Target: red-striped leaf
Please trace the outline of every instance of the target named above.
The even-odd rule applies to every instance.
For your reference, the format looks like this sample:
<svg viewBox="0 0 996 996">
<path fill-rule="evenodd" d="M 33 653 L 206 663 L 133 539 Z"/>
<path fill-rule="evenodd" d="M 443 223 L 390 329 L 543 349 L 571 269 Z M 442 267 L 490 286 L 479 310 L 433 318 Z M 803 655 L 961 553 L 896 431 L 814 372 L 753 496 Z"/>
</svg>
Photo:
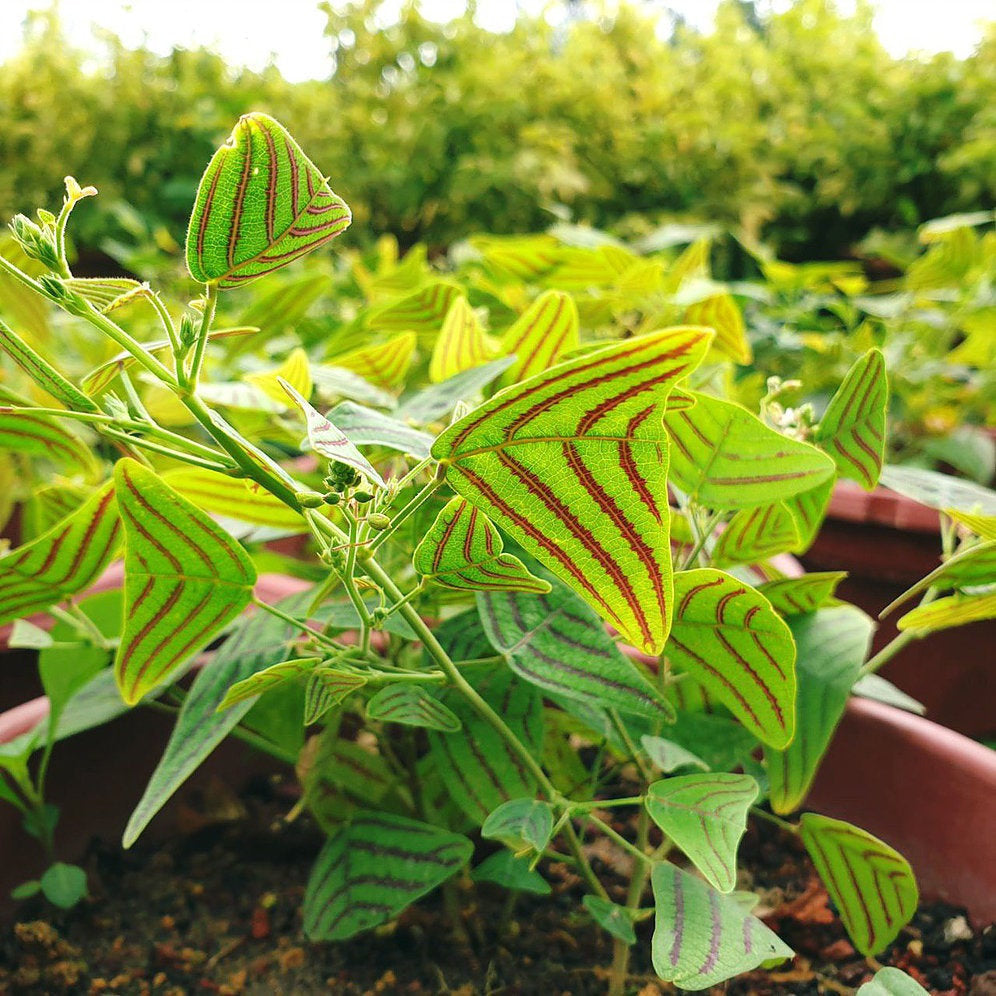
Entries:
<svg viewBox="0 0 996 996">
<path fill-rule="evenodd" d="M 833 598 L 837 585 L 847 576 L 847 572 L 812 572 L 797 578 L 782 578 L 760 585 L 758 589 L 768 600 L 774 609 L 783 615 L 788 616 L 814 612 L 828 603 Z"/>
<path fill-rule="evenodd" d="M 211 470 L 189 467 L 167 471 L 162 476 L 172 489 L 194 502 L 205 511 L 249 523 L 267 526 L 276 529 L 303 532 L 307 530 L 306 522 L 301 515 L 248 479 L 231 477 Z"/>
<path fill-rule="evenodd" d="M 390 303 L 372 313 L 368 319 L 369 328 L 396 331 L 412 331 L 422 334 L 437 332 L 454 301 L 464 293 L 457 285 L 443 281 L 434 281 L 404 298 Z"/>
<path fill-rule="evenodd" d="M 996 540 L 989 540 L 964 549 L 932 571 L 900 596 L 882 611 L 880 618 L 915 595 L 931 587 L 936 587 L 940 590 L 961 589 L 996 583 Z"/>
<path fill-rule="evenodd" d="M 373 696 L 367 703 L 366 714 L 369 719 L 437 730 L 450 734 L 461 729 L 461 722 L 451 710 L 416 684 L 398 682 L 387 685 Z"/>
<path fill-rule="evenodd" d="M 800 831 L 803 842 L 827 889 L 856 948 L 864 955 L 874 955 L 887 946 L 911 918 L 918 904 L 918 889 L 909 863 L 890 846 L 867 832 L 846 822 L 807 812 L 801 817 Z"/>
<path fill-rule="evenodd" d="M 654 866 L 651 878 L 656 909 L 655 929 L 652 941 L 653 968 L 661 978 L 687 990 L 706 989 L 752 969 L 792 957 L 794 952 L 759 920 L 746 911 L 736 897 L 724 895 L 700 879 L 668 862 Z"/>
<path fill-rule="evenodd" d="M 504 352 L 515 355 L 514 365 L 502 375 L 501 386 L 524 380 L 549 368 L 564 354 L 579 346 L 579 320 L 576 306 L 570 295 L 560 291 L 547 291 L 538 297 L 503 335 L 501 341 Z"/>
<path fill-rule="evenodd" d="M 89 446 L 56 418 L 36 413 L 29 407 L 0 406 L 0 451 L 10 451 L 23 452 L 62 464 L 92 480 L 97 475 L 97 464 Z"/>
<path fill-rule="evenodd" d="M 671 442 L 671 476 L 678 487 L 705 506 L 718 509 L 735 509 L 769 504 L 809 490 L 831 477 L 834 471 L 833 461 L 814 446 L 792 439 L 770 428 L 741 406 L 696 392 L 690 392 L 697 402 L 692 410 L 667 411 L 665 423 Z"/>
<path fill-rule="evenodd" d="M 429 378 L 434 383 L 438 383 L 466 370 L 479 366 L 494 358 L 500 349 L 499 343 L 482 329 L 476 314 L 462 294 L 449 308 L 433 350 L 429 368 Z"/>
<path fill-rule="evenodd" d="M 884 458 L 888 385 L 884 357 L 878 349 L 872 349 L 854 364 L 830 402 L 816 432 L 815 439 L 833 458 L 841 475 L 856 481 L 867 490 L 872 490 L 877 484 Z"/>
<path fill-rule="evenodd" d="M 934 631 L 967 624 L 972 622 L 996 618 L 996 592 L 989 590 L 978 594 L 957 594 L 945 597 L 924 605 L 919 606 L 902 616 L 897 622 L 897 628 L 902 631 L 911 630 L 920 631 L 921 635 Z"/>
<path fill-rule="evenodd" d="M 187 234 L 186 255 L 188 268 L 195 280 L 229 289 L 265 275 L 333 239 L 351 224 L 350 208 L 331 190 L 328 182 L 281 125 L 263 113 L 251 113 L 240 118 L 227 142 L 216 151 L 201 180 Z"/>
<path fill-rule="evenodd" d="M 448 482 L 581 596 L 633 644 L 653 654 L 661 650 L 669 628 L 671 575 L 667 494 L 667 442 L 660 422 L 664 404 L 674 383 L 698 366 L 710 340 L 703 330 L 677 328 L 622 342 L 563 364 L 502 391 L 447 430 L 434 444 L 433 454 L 445 468 Z"/>
<path fill-rule="evenodd" d="M 442 510 L 414 552 L 413 563 L 415 570 L 426 579 L 445 587 L 460 590 L 503 590 L 541 593 L 550 592 L 550 583 L 531 574 L 519 558 L 503 552 L 503 540 L 487 517 L 464 499 L 458 497 L 451 500 Z"/>
<path fill-rule="evenodd" d="M 785 505 L 793 516 L 798 536 L 798 542 L 791 552 L 798 554 L 805 553 L 815 540 L 826 516 L 836 479 L 832 474 L 827 480 L 813 488 L 799 493 L 784 500 Z"/>
<path fill-rule="evenodd" d="M 349 672 L 333 667 L 321 666 L 312 669 L 308 677 L 305 689 L 304 716 L 304 725 L 310 725 L 317 722 L 331 709 L 343 701 L 352 693 L 366 684 L 366 678 L 362 675 Z"/>
<path fill-rule="evenodd" d="M 133 704 L 177 669 L 248 605 L 257 573 L 247 555 L 233 539 L 201 511 L 171 489 L 151 471 L 128 459 L 119 461 L 115 469 L 115 487 L 126 538 L 125 575 L 125 625 L 115 662 L 115 675 L 124 701 Z"/>
<path fill-rule="evenodd" d="M 151 297 L 153 293 L 148 285 L 131 278 L 73 278 L 64 278 L 61 283 L 68 289 L 90 303 L 100 312 L 107 313 L 139 297 Z"/>
<path fill-rule="evenodd" d="M 731 892 L 736 884 L 736 857 L 740 841 L 746 829 L 747 813 L 759 794 L 758 783 L 748 775 L 717 773 L 676 776 L 649 785 L 645 801 L 647 811 L 656 824 L 694 864 L 714 887 L 725 893 Z"/>
<path fill-rule="evenodd" d="M 692 304 L 685 313 L 684 319 L 687 324 L 710 327 L 716 331 L 715 347 L 723 352 L 740 364 L 748 364 L 752 362 L 753 356 L 740 309 L 732 295 L 723 292 Z"/>
<path fill-rule="evenodd" d="M 770 557 L 793 549 L 799 540 L 794 519 L 786 504 L 780 502 L 738 511 L 720 535 L 713 550 L 713 561 L 716 565 L 757 563 Z"/>
<path fill-rule="evenodd" d="M 86 501 L 79 509 L 31 542 L 0 557 L 0 624 L 42 610 L 86 589 L 98 578 L 119 545 L 119 520 L 112 485 L 107 484 Z"/>
<path fill-rule="evenodd" d="M 844 709 L 852 687 L 858 677 L 870 643 L 873 628 L 871 620 L 859 610 L 851 606 L 837 606 L 789 618 L 789 626 L 796 641 L 798 693 L 795 709 L 796 738 L 784 749 L 765 748 L 770 785 L 769 796 L 772 807 L 778 813 L 791 813 L 803 803 Z"/>
<path fill-rule="evenodd" d="M 414 332 L 408 331 L 383 343 L 364 347 L 340 356 L 336 356 L 328 361 L 333 365 L 354 371 L 371 383 L 386 390 L 394 390 L 403 383 L 411 363 L 416 345 L 417 338 Z"/>
<path fill-rule="evenodd" d="M 240 703 L 250 700 L 254 700 L 264 693 L 287 683 L 308 677 L 320 662 L 319 657 L 304 657 L 281 661 L 255 671 L 248 676 L 230 685 L 217 708 L 217 712 L 223 712 Z M 365 683 L 361 678 L 360 685 Z"/>
<path fill-rule="evenodd" d="M 794 711 L 796 692 L 796 648 L 789 628 L 757 590 L 725 573 L 711 568 L 675 573 L 675 619 L 665 652 L 674 664 L 689 672 L 710 693 L 730 709 L 744 725 L 766 743 L 782 748 L 791 741 L 795 727 Z"/>
</svg>

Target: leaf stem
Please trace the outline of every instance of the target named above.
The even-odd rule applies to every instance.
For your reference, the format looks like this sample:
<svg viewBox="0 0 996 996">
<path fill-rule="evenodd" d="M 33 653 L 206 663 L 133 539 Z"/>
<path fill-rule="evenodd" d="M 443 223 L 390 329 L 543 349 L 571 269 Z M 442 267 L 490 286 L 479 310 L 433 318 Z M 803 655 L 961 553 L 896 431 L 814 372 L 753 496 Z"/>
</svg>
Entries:
<svg viewBox="0 0 996 996">
<path fill-rule="evenodd" d="M 307 634 L 318 642 L 338 651 L 344 651 L 350 649 L 345 645 L 334 640 L 322 632 L 311 627 L 304 621 L 297 619 L 274 606 L 253 595 L 252 603 L 262 610 L 280 619 L 295 628 Z"/>
<path fill-rule="evenodd" d="M 608 824 L 591 812 L 585 812 L 584 818 L 599 828 L 602 832 L 616 843 L 624 850 L 640 862 L 649 865 L 654 863 L 652 858 L 616 831 Z"/>
<path fill-rule="evenodd" d="M 218 288 L 216 283 L 206 283 L 205 303 L 200 326 L 188 372 L 181 375 L 183 385 L 193 392 L 196 388 L 202 368 L 209 333 L 216 313 Z"/>
</svg>

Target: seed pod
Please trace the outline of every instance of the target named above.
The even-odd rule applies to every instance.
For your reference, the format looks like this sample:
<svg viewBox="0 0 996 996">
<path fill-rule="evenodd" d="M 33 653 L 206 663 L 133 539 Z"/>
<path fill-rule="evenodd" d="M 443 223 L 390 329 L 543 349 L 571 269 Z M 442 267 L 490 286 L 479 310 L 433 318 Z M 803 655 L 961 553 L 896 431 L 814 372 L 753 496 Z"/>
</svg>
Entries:
<svg viewBox="0 0 996 996">
<path fill-rule="evenodd" d="M 353 497 L 356 502 L 363 504 L 368 503 L 373 499 L 373 495 L 367 492 L 362 491 L 358 491 L 354 493 Z"/>
<path fill-rule="evenodd" d="M 366 516 L 366 522 L 375 530 L 381 531 L 389 527 L 391 523 L 391 519 L 382 513 L 373 512 Z"/>
<path fill-rule="evenodd" d="M 307 492 L 300 492 L 296 493 L 295 498 L 302 507 L 307 508 L 316 508 L 320 507 L 324 504 L 325 500 L 323 495 L 316 492 L 309 491 Z"/>
</svg>

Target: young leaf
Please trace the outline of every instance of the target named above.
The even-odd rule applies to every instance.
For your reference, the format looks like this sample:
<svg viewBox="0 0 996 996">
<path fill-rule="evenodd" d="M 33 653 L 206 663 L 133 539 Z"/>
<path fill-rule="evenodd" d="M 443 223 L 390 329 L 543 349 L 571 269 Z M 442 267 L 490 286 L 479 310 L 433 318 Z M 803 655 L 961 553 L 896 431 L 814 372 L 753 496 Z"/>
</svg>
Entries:
<svg viewBox="0 0 996 996">
<path fill-rule="evenodd" d="M 25 452 L 35 456 L 62 463 L 92 480 L 97 476 L 97 463 L 89 446 L 58 420 L 54 417 L 38 414 L 29 407 L 19 407 L 4 405 L 0 407 L 0 452 L 6 451 Z"/>
<path fill-rule="evenodd" d="M 188 467 L 167 471 L 160 476 L 176 492 L 194 502 L 203 510 L 249 523 L 262 525 L 277 529 L 304 532 L 307 526 L 303 517 L 249 479 L 231 477 L 204 468 Z"/>
<path fill-rule="evenodd" d="M 784 502 L 741 510 L 735 514 L 719 537 L 713 551 L 713 561 L 716 565 L 757 563 L 770 557 L 793 549 L 799 543 L 794 518 Z"/>
<path fill-rule="evenodd" d="M 841 475 L 855 480 L 867 490 L 872 490 L 877 483 L 884 459 L 888 382 L 883 354 L 877 349 L 871 349 L 852 366 L 838 390 L 833 396 L 816 432 L 815 439 L 833 458 Z"/>
<path fill-rule="evenodd" d="M 855 996 L 929 996 L 928 992 L 907 974 L 899 969 L 891 967 L 880 968 L 872 980 L 859 987 Z"/>
<path fill-rule="evenodd" d="M 759 794 L 758 783 L 748 775 L 717 773 L 676 776 L 649 785 L 645 802 L 647 811 L 656 824 L 664 831 L 695 865 L 712 885 L 724 893 L 731 892 L 736 884 L 736 856 L 740 841 L 746 829 L 747 813 Z"/>
<path fill-rule="evenodd" d="M 579 321 L 577 308 L 572 297 L 564 292 L 549 290 L 540 295 L 502 336 L 501 343 L 505 352 L 515 357 L 513 365 L 503 374 L 500 383 L 504 387 L 545 371 L 556 363 L 562 355 L 577 347 L 579 343 Z"/>
<path fill-rule="evenodd" d="M 741 406 L 696 392 L 690 392 L 697 402 L 692 410 L 667 411 L 665 425 L 671 441 L 671 474 L 674 481 L 688 495 L 707 507 L 719 509 L 737 509 L 770 504 L 808 490 L 830 478 L 835 470 L 832 460 L 814 446 L 790 438 L 770 428 Z"/>
<path fill-rule="evenodd" d="M 432 729 L 451 734 L 461 729 L 461 722 L 449 708 L 418 685 L 399 682 L 385 686 L 367 702 L 366 713 L 368 718 L 376 720 Z"/>
<path fill-rule="evenodd" d="M 393 391 L 403 383 L 414 354 L 417 338 L 414 332 L 408 331 L 383 343 L 364 347 L 340 356 L 333 357 L 330 362 L 337 366 L 353 371 L 371 383 L 385 390 Z"/>
<path fill-rule="evenodd" d="M 996 618 L 996 591 L 983 594 L 955 594 L 915 608 L 900 618 L 896 624 L 899 631 L 917 630 L 923 633 L 954 627 L 977 621 Z"/>
<path fill-rule="evenodd" d="M 341 402 L 326 414 L 328 419 L 342 431 L 357 446 L 370 445 L 386 447 L 411 455 L 420 460 L 429 458 L 434 437 L 428 433 L 417 430 L 400 420 L 347 400 Z"/>
<path fill-rule="evenodd" d="M 500 806 L 488 816 L 481 828 L 481 836 L 487 839 L 499 839 L 512 848 L 529 847 L 541 854 L 551 839 L 554 824 L 552 810 L 549 804 L 532 798 L 521 798 L 508 801 Z"/>
<path fill-rule="evenodd" d="M 597 896 L 587 895 L 583 897 L 582 904 L 596 922 L 612 936 L 622 941 L 628 945 L 636 944 L 636 936 L 634 928 L 634 913 L 630 910 Z"/>
<path fill-rule="evenodd" d="M 775 610 L 784 616 L 788 616 L 814 612 L 828 603 L 833 597 L 838 584 L 847 576 L 847 572 L 812 572 L 796 578 L 782 578 L 762 584 L 758 588 Z"/>
<path fill-rule="evenodd" d="M 0 557 L 0 624 L 47 608 L 87 588 L 95 582 L 117 549 L 120 527 L 113 486 L 107 484 L 86 501 L 82 507 L 33 541 Z"/>
<path fill-rule="evenodd" d="M 87 895 L 87 877 L 85 871 L 77 865 L 56 862 L 47 868 L 40 878 L 41 889 L 45 896 L 53 905 L 63 909 L 70 909 Z"/>
<path fill-rule="evenodd" d="M 131 278 L 78 278 L 74 277 L 61 279 L 62 285 L 88 302 L 97 310 L 105 314 L 110 312 L 139 296 L 153 296 L 149 286 Z"/>
<path fill-rule="evenodd" d="M 346 464 L 365 477 L 373 485 L 384 487 L 384 482 L 380 475 L 360 452 L 356 448 L 346 435 L 321 414 L 287 382 L 280 379 L 281 386 L 300 408 L 306 419 L 309 442 L 313 449 L 322 456 L 330 460 Z"/>
<path fill-rule="evenodd" d="M 389 303 L 372 313 L 368 319 L 368 326 L 372 329 L 411 331 L 421 334 L 437 332 L 455 300 L 463 294 L 461 288 L 454 284 L 443 281 L 434 281 L 400 300 Z"/>
<path fill-rule="evenodd" d="M 684 989 L 696 991 L 709 988 L 746 971 L 792 957 L 794 952 L 759 920 L 748 913 L 734 897 L 722 894 L 700 879 L 669 863 L 660 863 L 653 868 L 651 879 L 656 908 L 655 930 L 652 941 L 652 957 L 654 969 L 661 978 Z"/>
<path fill-rule="evenodd" d="M 514 357 L 502 357 L 476 368 L 464 371 L 438 384 L 434 384 L 402 399 L 395 413 L 397 418 L 409 420 L 417 424 L 426 425 L 444 417 L 461 401 L 471 401 L 485 387 L 513 363 Z"/>
<path fill-rule="evenodd" d="M 502 538 L 491 522 L 464 498 L 456 497 L 444 507 L 414 552 L 413 563 L 415 570 L 427 580 L 452 589 L 524 591 L 544 594 L 552 589 L 549 583 L 532 575 L 517 557 L 503 552 Z"/>
<path fill-rule="evenodd" d="M 289 682 L 309 676 L 321 659 L 317 657 L 305 657 L 282 661 L 256 671 L 245 678 L 231 685 L 216 710 L 221 712 L 250 699 L 254 700 L 267 691 Z"/>
<path fill-rule="evenodd" d="M 992 584 L 996 579 L 996 541 L 985 541 L 974 546 L 968 547 L 946 561 L 906 591 L 883 610 L 880 617 L 884 616 L 894 608 L 925 589 L 935 586 L 940 589 L 963 588 Z"/>
<path fill-rule="evenodd" d="M 704 771 L 709 771 L 709 764 L 697 755 L 679 744 L 664 738 L 644 734 L 641 738 L 641 744 L 652 764 L 664 773 L 669 774 L 682 767 L 697 767 Z"/>
<path fill-rule="evenodd" d="M 911 918 L 918 904 L 918 890 L 910 865 L 898 852 L 867 832 L 846 822 L 812 813 L 804 813 L 800 821 L 801 838 L 829 893 L 856 948 L 866 956 L 874 955 L 887 946 Z"/>
<path fill-rule="evenodd" d="M 852 695 L 874 700 L 919 715 L 926 715 L 926 707 L 921 703 L 898 688 L 886 679 L 875 673 L 870 673 L 862 676 L 853 684 L 851 691 Z"/>
<path fill-rule="evenodd" d="M 352 370 L 342 367 L 327 365 L 312 365 L 311 371 L 315 387 L 321 397 L 328 398 L 346 398 L 362 403 L 390 409 L 394 404 L 394 396 L 368 381 Z"/>
<path fill-rule="evenodd" d="M 282 126 L 265 114 L 253 113 L 240 118 L 227 142 L 215 152 L 200 182 L 187 234 L 186 255 L 188 268 L 195 281 L 217 284 L 222 289 L 235 287 L 269 273 L 332 239 L 350 226 L 350 209 L 330 188 L 327 181 Z"/>
<path fill-rule="evenodd" d="M 710 327 L 716 332 L 714 346 L 740 364 L 751 364 L 753 356 L 740 309 L 735 300 L 729 293 L 724 292 L 706 298 L 691 305 L 685 313 L 684 320 L 686 324 Z"/>
<path fill-rule="evenodd" d="M 242 622 L 218 649 L 209 663 L 198 672 L 188 694 L 184 700 L 168 743 L 124 832 L 122 846 L 130 847 L 161 808 L 200 764 L 242 719 L 251 708 L 255 700 L 250 698 L 219 713 L 219 708 L 230 686 L 248 677 L 274 659 L 284 656 L 299 631 L 269 613 L 260 612 Z M 280 608 L 290 615 L 305 611 L 312 597 L 309 591 L 279 602 Z"/>
<path fill-rule="evenodd" d="M 622 342 L 561 365 L 504 390 L 444 432 L 432 448 L 454 490 L 478 506 L 611 623 L 633 644 L 653 654 L 661 650 L 669 629 L 671 574 L 666 483 L 667 445 L 660 418 L 670 388 L 700 362 L 709 342 L 704 331 L 678 328 Z"/>
<path fill-rule="evenodd" d="M 342 702 L 352 693 L 366 684 L 366 677 L 335 668 L 322 666 L 311 668 L 305 690 L 304 725 L 314 724 L 332 708 Z"/>
<path fill-rule="evenodd" d="M 713 569 L 701 569 L 675 574 L 675 619 L 666 651 L 672 662 L 686 670 L 735 714 L 742 723 L 766 743 L 782 748 L 791 741 L 794 731 L 794 709 L 796 692 L 795 645 L 789 628 L 757 590 L 727 574 Z"/>
<path fill-rule="evenodd" d="M 474 870 L 471 877 L 476 882 L 489 882 L 509 890 L 527 892 L 538 895 L 550 895 L 552 889 L 549 883 L 536 871 L 530 867 L 530 859 L 526 857 L 517 857 L 513 852 L 503 849 L 483 860 Z"/>
<path fill-rule="evenodd" d="M 439 828 L 388 813 L 359 812 L 351 823 L 328 841 L 318 857 L 308 882 L 303 905 L 304 929 L 311 940 L 343 940 L 392 919 L 408 906 L 452 876 L 470 857 L 474 846 L 466 838 Z"/>
<path fill-rule="evenodd" d="M 476 314 L 463 295 L 457 297 L 448 310 L 434 348 L 429 369 L 430 381 L 438 383 L 466 370 L 479 366 L 493 358 L 500 348 L 499 344 L 481 328 Z"/>
<path fill-rule="evenodd" d="M 286 407 L 287 396 L 281 385 L 281 380 L 285 381 L 300 395 L 307 399 L 311 396 L 313 385 L 308 356 L 302 348 L 295 348 L 277 368 L 269 371 L 247 374 L 243 380 L 256 387 L 273 400 Z"/>
<path fill-rule="evenodd" d="M 844 709 L 852 686 L 858 677 L 870 643 L 873 627 L 871 620 L 860 610 L 847 605 L 822 609 L 815 613 L 790 617 L 789 626 L 796 641 L 798 693 L 795 709 L 796 735 L 792 743 L 782 750 L 765 747 L 770 786 L 769 796 L 772 807 L 778 813 L 791 813 L 802 804 Z"/>
<path fill-rule="evenodd" d="M 257 573 L 247 555 L 233 539 L 195 506 L 177 494 L 156 475 L 133 460 L 120 460 L 115 467 L 115 488 L 126 539 L 125 572 L 125 625 L 113 668 L 124 701 L 131 706 L 207 643 L 209 639 L 243 610 L 250 600 Z"/>
<path fill-rule="evenodd" d="M 617 647 L 596 615 L 567 589 L 558 584 L 549 594 L 534 596 L 511 593 L 483 592 L 478 594 L 478 607 L 488 638 L 495 649 L 505 657 L 509 667 L 523 678 L 543 689 L 602 708 L 616 708 L 628 713 L 667 720 L 672 714 L 668 701 Z"/>
</svg>

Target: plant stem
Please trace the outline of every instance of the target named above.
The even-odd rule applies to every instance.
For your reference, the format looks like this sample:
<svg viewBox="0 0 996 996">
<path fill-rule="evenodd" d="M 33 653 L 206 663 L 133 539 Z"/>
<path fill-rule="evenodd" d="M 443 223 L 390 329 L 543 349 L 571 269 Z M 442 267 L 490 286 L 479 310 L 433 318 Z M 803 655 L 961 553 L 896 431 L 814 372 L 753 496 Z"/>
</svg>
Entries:
<svg viewBox="0 0 996 996">
<path fill-rule="evenodd" d="M 593 813 L 588 812 L 584 814 L 584 818 L 595 825 L 605 834 L 639 862 L 649 865 L 654 863 L 652 858 L 616 831 L 608 824 Z"/>
<path fill-rule="evenodd" d="M 754 806 L 751 810 L 752 815 L 759 817 L 779 827 L 784 830 L 793 834 L 798 834 L 798 827 L 790 822 L 781 818 L 774 814 L 768 812 L 762 808 Z"/>
<path fill-rule="evenodd" d="M 422 489 L 397 513 L 393 516 L 390 527 L 374 539 L 370 547 L 371 552 L 375 551 L 396 533 L 400 526 L 426 502 L 427 502 L 441 485 L 441 479 L 435 478 Z"/>
<path fill-rule="evenodd" d="M 294 627 L 306 633 L 319 642 L 337 651 L 344 651 L 349 649 L 344 645 L 332 639 L 322 632 L 311 627 L 305 622 L 295 618 L 284 612 L 275 606 L 265 602 L 254 595 L 252 601 L 254 605 Z"/>
<path fill-rule="evenodd" d="M 920 631 L 913 629 L 900 631 L 861 667 L 860 677 L 876 672 L 909 644 L 921 638 L 924 634 Z M 931 603 L 940 593 L 940 588 L 932 587 L 926 591 L 918 604 L 922 606 Z"/>
<path fill-rule="evenodd" d="M 629 965 L 631 946 L 619 938 L 613 938 L 613 962 L 610 970 L 609 989 L 609 996 L 623 996 Z M 653 865 L 650 861 L 643 861 L 635 867 L 628 887 L 625 905 L 627 909 L 632 911 L 638 909 Z M 641 852 L 646 853 L 649 840 L 650 821 L 648 812 L 643 807 L 638 818 L 637 839 L 637 847 Z"/>
<path fill-rule="evenodd" d="M 202 319 L 189 369 L 186 374 L 181 375 L 182 384 L 192 392 L 196 389 L 202 367 L 210 330 L 216 313 L 218 289 L 215 283 L 206 284 L 205 303 Z"/>
</svg>

